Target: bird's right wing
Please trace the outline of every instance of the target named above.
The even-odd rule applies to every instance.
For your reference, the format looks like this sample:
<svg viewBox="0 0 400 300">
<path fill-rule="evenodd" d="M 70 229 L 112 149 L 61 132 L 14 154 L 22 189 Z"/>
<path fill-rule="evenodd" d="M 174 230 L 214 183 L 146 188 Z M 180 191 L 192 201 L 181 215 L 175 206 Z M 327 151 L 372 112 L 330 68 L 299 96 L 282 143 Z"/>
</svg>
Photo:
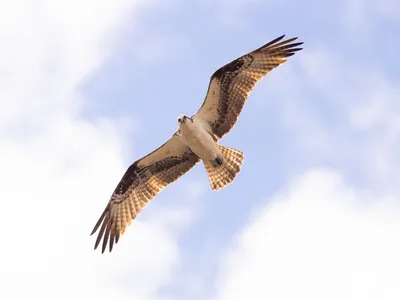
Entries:
<svg viewBox="0 0 400 300">
<path fill-rule="evenodd" d="M 199 160 L 198 156 L 193 153 L 182 141 L 178 135 L 174 134 L 166 143 L 148 155 L 140 159 L 131 165 L 123 176 L 111 197 L 108 204 L 94 228 L 91 234 L 94 234 L 100 227 L 100 230 L 95 245 L 95 250 L 103 237 L 102 252 L 104 252 L 109 241 L 109 250 L 112 251 L 114 242 L 117 243 L 121 234 L 123 234 L 126 228 L 145 206 L 149 200 L 153 199 L 162 189 L 179 178 L 193 167 Z"/>
<path fill-rule="evenodd" d="M 292 43 L 298 38 L 292 38 L 282 41 L 284 35 L 251 52 L 238 58 L 230 63 L 217 70 L 211 77 L 207 94 L 202 106 L 194 116 L 194 118 L 203 120 L 218 139 L 230 131 L 235 124 L 249 94 L 258 81 L 268 74 L 272 70 L 284 62 L 297 51 L 302 50 L 297 46 L 301 46 L 302 42 Z"/>
</svg>

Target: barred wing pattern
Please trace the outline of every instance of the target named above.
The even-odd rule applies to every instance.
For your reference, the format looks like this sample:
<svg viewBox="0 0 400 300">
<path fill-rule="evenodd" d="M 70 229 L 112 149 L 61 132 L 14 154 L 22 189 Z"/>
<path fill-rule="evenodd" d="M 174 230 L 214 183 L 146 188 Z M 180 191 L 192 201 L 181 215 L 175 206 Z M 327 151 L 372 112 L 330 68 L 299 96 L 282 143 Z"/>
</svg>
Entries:
<svg viewBox="0 0 400 300">
<path fill-rule="evenodd" d="M 244 55 L 219 69 L 212 75 L 207 94 L 202 106 L 194 117 L 202 120 L 206 122 L 216 137 L 220 139 L 234 126 L 249 94 L 257 82 L 267 75 L 270 71 L 286 61 L 286 58 L 303 48 L 297 48 L 303 42 L 292 43 L 298 37 L 285 40 L 280 42 L 284 37 L 284 35 L 245 55 Z"/>
<path fill-rule="evenodd" d="M 93 230 L 91 236 L 100 228 L 94 249 L 97 248 L 103 237 L 102 250 L 103 254 L 109 242 L 109 252 L 112 251 L 114 243 L 118 242 L 120 236 L 146 205 L 148 201 L 152 199 L 165 187 L 176 180 L 192 168 L 199 160 L 198 156 L 193 153 L 187 146 L 183 144 L 179 137 L 175 134 L 164 144 L 153 152 L 132 164 L 123 176 L 120 182 L 113 193 L 109 202 Z"/>
</svg>

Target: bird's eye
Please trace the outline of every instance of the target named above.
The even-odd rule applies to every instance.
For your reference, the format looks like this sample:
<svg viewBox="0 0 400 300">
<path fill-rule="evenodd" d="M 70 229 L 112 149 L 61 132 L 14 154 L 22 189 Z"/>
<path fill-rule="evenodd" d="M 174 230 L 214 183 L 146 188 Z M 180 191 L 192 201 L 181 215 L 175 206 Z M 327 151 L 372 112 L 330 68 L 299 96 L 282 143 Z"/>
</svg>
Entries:
<svg viewBox="0 0 400 300">
<path fill-rule="evenodd" d="M 183 116 L 183 119 L 186 119 L 187 117 L 188 116 Z"/>
<path fill-rule="evenodd" d="M 179 117 L 178 122 L 181 122 L 181 118 L 180 119 Z"/>
</svg>

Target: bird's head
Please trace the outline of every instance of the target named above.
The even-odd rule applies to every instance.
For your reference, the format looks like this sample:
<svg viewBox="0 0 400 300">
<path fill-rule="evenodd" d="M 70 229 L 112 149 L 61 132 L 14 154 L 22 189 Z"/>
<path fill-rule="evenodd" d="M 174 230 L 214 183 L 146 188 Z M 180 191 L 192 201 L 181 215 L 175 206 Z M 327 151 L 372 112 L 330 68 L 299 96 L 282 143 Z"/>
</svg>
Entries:
<svg viewBox="0 0 400 300">
<path fill-rule="evenodd" d="M 192 122 L 194 121 L 189 117 L 183 114 L 181 115 L 177 118 L 178 126 L 182 125 L 183 124 L 189 120 Z"/>
</svg>

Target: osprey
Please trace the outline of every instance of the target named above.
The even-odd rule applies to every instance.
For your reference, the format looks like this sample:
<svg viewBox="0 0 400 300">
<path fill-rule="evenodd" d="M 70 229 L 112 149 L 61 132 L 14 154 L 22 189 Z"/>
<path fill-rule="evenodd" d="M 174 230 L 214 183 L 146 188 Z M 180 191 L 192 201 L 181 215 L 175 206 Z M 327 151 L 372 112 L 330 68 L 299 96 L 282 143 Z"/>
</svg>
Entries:
<svg viewBox="0 0 400 300">
<path fill-rule="evenodd" d="M 292 43 L 297 37 L 282 41 L 284 35 L 218 69 L 211 77 L 206 97 L 200 109 L 191 117 L 184 115 L 177 117 L 178 129 L 167 142 L 146 156 L 136 161 L 129 167 L 114 191 L 106 207 L 91 234 L 93 234 L 100 228 L 95 244 L 95 250 L 103 237 L 102 250 L 103 254 L 109 242 L 109 249 L 111 253 L 114 243 L 118 242 L 120 236 L 146 205 L 153 198 L 165 187 L 175 181 L 202 160 L 207 172 L 212 190 L 217 190 L 222 188 L 233 181 L 240 170 L 243 160 L 243 155 L 241 151 L 220 145 L 218 141 L 234 126 L 250 92 L 257 82 L 269 72 L 286 61 L 287 57 L 302 49 L 297 47 L 303 42 Z"/>
</svg>

